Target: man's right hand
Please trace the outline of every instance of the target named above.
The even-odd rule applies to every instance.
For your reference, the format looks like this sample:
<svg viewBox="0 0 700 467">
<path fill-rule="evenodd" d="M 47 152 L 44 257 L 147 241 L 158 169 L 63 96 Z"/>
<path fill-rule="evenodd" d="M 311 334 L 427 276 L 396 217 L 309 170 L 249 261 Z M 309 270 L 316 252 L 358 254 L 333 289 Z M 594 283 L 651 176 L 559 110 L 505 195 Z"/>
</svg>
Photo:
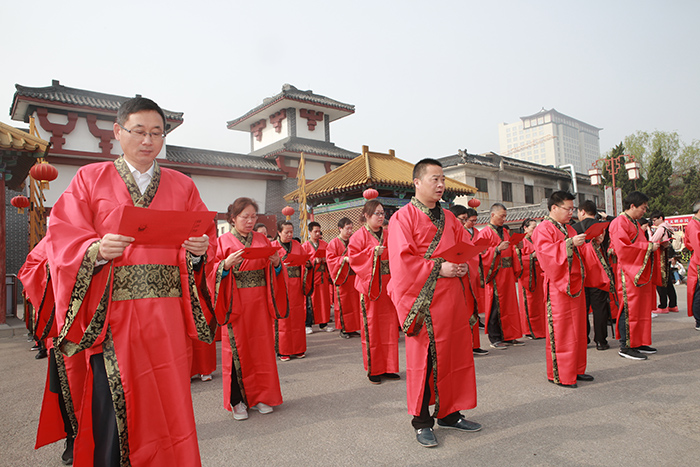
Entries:
<svg viewBox="0 0 700 467">
<path fill-rule="evenodd" d="M 132 237 L 124 236 L 116 234 L 107 234 L 101 239 L 98 254 L 98 260 L 104 260 L 109 261 L 122 255 L 127 246 L 129 246 L 135 239 Z"/>
<path fill-rule="evenodd" d="M 503 241 L 498 245 L 497 250 L 499 251 L 503 251 L 509 247 L 510 246 L 510 242 L 508 241 Z"/>
</svg>

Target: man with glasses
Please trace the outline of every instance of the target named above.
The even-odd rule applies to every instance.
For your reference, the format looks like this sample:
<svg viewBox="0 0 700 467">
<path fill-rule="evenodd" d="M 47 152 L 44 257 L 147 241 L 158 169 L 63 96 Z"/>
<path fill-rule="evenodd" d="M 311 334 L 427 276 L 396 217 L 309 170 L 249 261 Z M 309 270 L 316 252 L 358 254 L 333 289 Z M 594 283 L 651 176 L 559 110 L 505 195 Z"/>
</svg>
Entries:
<svg viewBox="0 0 700 467">
<path fill-rule="evenodd" d="M 206 322 L 212 310 L 206 283 L 206 259 L 214 257 L 216 233 L 213 221 L 206 235 L 186 239 L 181 246 L 158 246 L 134 244 L 135 238 L 119 235 L 120 208 L 125 206 L 174 211 L 207 211 L 192 180 L 179 172 L 160 167 L 155 159 L 164 145 L 166 122 L 163 110 L 154 101 L 139 97 L 124 101 L 118 112 L 113 131 L 124 153 L 114 161 L 91 164 L 80 168 L 69 186 L 52 208 L 47 244 L 48 260 L 52 267 L 59 334 L 56 345 L 66 355 L 85 354 L 88 368 L 74 455 L 76 465 L 116 466 L 121 465 L 201 465 L 190 388 L 191 339 L 213 341 L 212 321 Z"/>
<path fill-rule="evenodd" d="M 644 232 L 640 226 L 639 221 L 647 211 L 649 197 L 638 191 L 633 191 L 625 197 L 623 203 L 624 212 L 612 221 L 609 228 L 611 245 L 617 258 L 616 284 L 620 305 L 617 327 L 620 345 L 619 356 L 634 360 L 646 360 L 648 354 L 656 354 L 656 349 L 651 346 L 651 313 L 655 306 L 655 297 L 653 279 L 655 271 L 659 266 L 654 254 L 660 244 L 648 241 Z"/>
<path fill-rule="evenodd" d="M 320 224 L 314 221 L 308 223 L 309 240 L 302 245 L 304 253 L 311 255 L 310 263 L 307 266 L 304 273 L 303 284 L 310 283 L 307 280 L 308 275 L 312 274 L 313 291 L 305 290 L 305 294 L 310 297 L 311 307 L 311 313 L 307 312 L 306 333 L 312 334 L 312 324 L 318 324 L 320 330 L 324 330 L 327 332 L 332 332 L 336 330 L 330 323 L 330 308 L 331 302 L 330 295 L 331 291 L 330 278 L 326 261 L 326 255 L 328 244 L 322 238 L 322 233 Z"/>
<path fill-rule="evenodd" d="M 353 233 L 353 223 L 348 217 L 342 217 L 338 223 L 339 235 L 328 244 L 326 256 L 330 277 L 335 287 L 334 302 L 335 328 L 340 330 L 340 337 L 348 339 L 352 336 L 359 336 L 361 320 L 359 294 L 355 288 L 355 273 L 350 266 L 348 255 L 349 240 Z"/>
</svg>

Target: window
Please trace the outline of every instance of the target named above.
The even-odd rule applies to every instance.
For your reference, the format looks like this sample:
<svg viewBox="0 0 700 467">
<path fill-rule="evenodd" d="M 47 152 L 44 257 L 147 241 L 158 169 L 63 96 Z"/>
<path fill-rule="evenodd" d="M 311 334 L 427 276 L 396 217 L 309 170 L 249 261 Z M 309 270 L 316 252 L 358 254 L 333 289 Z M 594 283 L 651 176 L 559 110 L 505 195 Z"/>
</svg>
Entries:
<svg viewBox="0 0 700 467">
<path fill-rule="evenodd" d="M 502 182 L 502 200 L 505 202 L 511 202 L 513 201 L 512 192 L 512 184 L 509 182 Z"/>
<path fill-rule="evenodd" d="M 475 183 L 476 187 L 479 192 L 488 193 L 488 183 L 487 179 L 483 178 L 475 177 Z"/>
<path fill-rule="evenodd" d="M 579 193 L 579 205 L 583 203 L 586 199 L 584 194 L 583 193 Z"/>
<path fill-rule="evenodd" d="M 534 187 L 530 185 L 524 185 L 525 203 L 528 204 L 534 204 Z"/>
<path fill-rule="evenodd" d="M 549 198 L 552 194 L 553 193 L 553 189 L 549 188 L 545 188 L 544 192 L 545 196 L 545 198 L 549 199 Z"/>
</svg>

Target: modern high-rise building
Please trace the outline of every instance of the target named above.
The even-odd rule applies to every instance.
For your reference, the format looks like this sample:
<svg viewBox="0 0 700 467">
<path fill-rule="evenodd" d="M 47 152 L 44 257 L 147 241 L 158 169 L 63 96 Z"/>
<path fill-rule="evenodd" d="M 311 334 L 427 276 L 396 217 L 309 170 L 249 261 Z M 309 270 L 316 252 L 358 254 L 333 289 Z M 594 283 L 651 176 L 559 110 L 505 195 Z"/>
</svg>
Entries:
<svg viewBox="0 0 700 467">
<path fill-rule="evenodd" d="M 536 163 L 558 167 L 572 163 L 577 173 L 586 173 L 600 156 L 599 133 L 601 129 L 558 112 L 554 109 L 547 110 L 543 108 L 537 114 L 522 117 L 515 123 L 499 123 L 499 140 L 501 155 Z"/>
</svg>

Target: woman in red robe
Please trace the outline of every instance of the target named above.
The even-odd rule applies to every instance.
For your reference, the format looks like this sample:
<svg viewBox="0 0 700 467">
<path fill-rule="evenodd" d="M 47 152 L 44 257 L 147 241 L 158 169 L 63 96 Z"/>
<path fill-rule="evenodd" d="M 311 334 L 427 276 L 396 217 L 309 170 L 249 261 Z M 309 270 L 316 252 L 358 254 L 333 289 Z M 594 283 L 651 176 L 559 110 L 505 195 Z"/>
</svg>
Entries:
<svg viewBox="0 0 700 467">
<path fill-rule="evenodd" d="M 353 223 L 349 218 L 345 217 L 338 222 L 339 236 L 329 242 L 326 254 L 326 259 L 331 279 L 335 287 L 334 300 L 335 327 L 340 330 L 340 337 L 349 338 L 353 335 L 359 335 L 357 331 L 361 330 L 360 301 L 359 294 L 355 287 L 355 271 L 350 267 L 348 255 L 349 243 L 353 229 Z"/>
<path fill-rule="evenodd" d="M 349 264 L 356 273 L 355 287 L 361 295 L 360 299 L 363 321 L 361 332 L 364 366 L 371 384 L 381 384 L 381 377 L 389 379 L 399 379 L 398 370 L 398 322 L 395 308 L 387 293 L 386 285 L 391 279 L 388 264 L 387 235 L 383 226 L 385 213 L 383 205 L 378 200 L 371 200 L 365 204 L 362 214 L 366 224 L 351 236 L 349 248 Z"/>
<path fill-rule="evenodd" d="M 273 247 L 267 237 L 252 230 L 257 220 L 258 205 L 251 198 L 239 198 L 228 207 L 227 218 L 232 227 L 230 232 L 219 237 L 216 260 L 216 312 L 217 320 L 224 330 L 222 336 L 222 363 L 224 402 L 226 410 L 232 411 L 235 420 L 244 420 L 248 418 L 247 408 L 253 408 L 264 414 L 272 412 L 274 407 L 283 403 L 276 363 L 273 320 L 286 318 L 288 314 L 288 304 L 286 282 L 286 271 L 277 252 L 256 258 L 244 259 L 245 248 Z M 255 256 L 252 250 L 250 256 Z"/>
<path fill-rule="evenodd" d="M 688 317 L 695 317 L 695 329 L 700 332 L 700 294 L 697 293 L 698 279 L 700 275 L 700 211 L 696 211 L 686 227 L 684 242 L 686 247 L 693 253 L 687 269 L 687 299 Z"/>
<path fill-rule="evenodd" d="M 293 224 L 288 221 L 278 222 L 278 239 L 272 242 L 273 247 L 277 245 L 282 262 L 286 264 L 287 275 L 287 287 L 289 299 L 289 316 L 285 319 L 275 319 L 275 347 L 281 361 L 289 361 L 291 357 L 304 358 L 307 346 L 305 329 L 306 311 L 306 297 L 303 292 L 302 279 L 304 265 L 290 265 L 286 263 L 290 255 L 304 255 L 301 244 L 293 238 Z M 307 289 L 311 288 L 311 276 L 307 274 Z"/>
<path fill-rule="evenodd" d="M 522 272 L 517 282 L 520 288 L 519 299 L 521 323 L 522 328 L 530 339 L 541 339 L 546 337 L 546 319 L 545 306 L 546 298 L 544 290 L 544 277 L 542 269 L 539 263 L 531 237 L 537 223 L 534 219 L 526 219 L 521 226 L 526 236 L 522 242 L 522 248 L 516 248 L 516 254 L 520 262 Z"/>
</svg>

